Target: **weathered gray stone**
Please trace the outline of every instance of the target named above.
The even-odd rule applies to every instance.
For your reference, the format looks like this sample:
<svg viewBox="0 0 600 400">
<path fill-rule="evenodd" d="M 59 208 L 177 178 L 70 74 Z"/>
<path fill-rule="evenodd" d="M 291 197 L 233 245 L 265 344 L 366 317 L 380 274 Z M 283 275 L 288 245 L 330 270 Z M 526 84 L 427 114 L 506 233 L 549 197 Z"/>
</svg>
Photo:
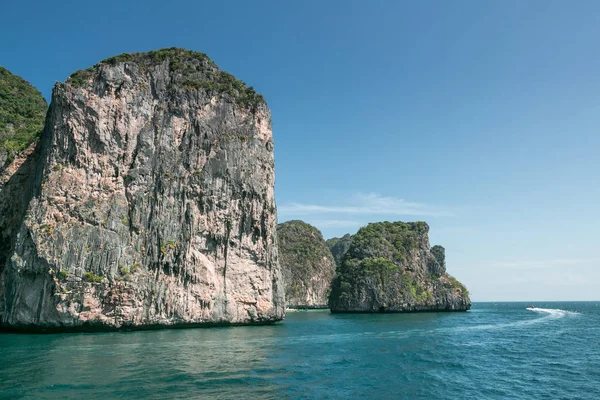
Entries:
<svg viewBox="0 0 600 400">
<path fill-rule="evenodd" d="M 15 194 L 0 192 L 0 208 L 18 198 L 33 196 L 22 219 L 16 210 L 0 217 L 2 243 L 10 252 L 0 274 L 0 306 L 3 328 L 58 329 L 107 329 L 224 324 L 268 323 L 282 319 L 284 314 L 284 294 L 276 243 L 276 213 L 274 197 L 274 162 L 270 112 L 261 96 L 215 66 L 204 54 L 175 49 L 119 56 L 72 75 L 68 82 L 55 85 L 46 126 L 40 145 L 40 162 L 31 189 Z"/>
</svg>

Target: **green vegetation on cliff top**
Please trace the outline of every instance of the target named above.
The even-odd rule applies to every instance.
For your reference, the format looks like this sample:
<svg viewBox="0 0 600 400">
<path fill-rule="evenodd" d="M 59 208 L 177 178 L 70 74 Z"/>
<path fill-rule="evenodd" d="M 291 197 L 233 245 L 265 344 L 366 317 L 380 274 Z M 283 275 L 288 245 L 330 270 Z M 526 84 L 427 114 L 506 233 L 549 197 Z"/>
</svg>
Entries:
<svg viewBox="0 0 600 400">
<path fill-rule="evenodd" d="M 308 267 L 314 262 L 320 262 L 325 257 L 332 258 L 330 251 L 327 247 L 320 231 L 311 225 L 299 220 L 294 220 L 282 223 L 277 226 L 278 239 L 280 252 L 288 261 L 293 262 L 304 267 Z"/>
<path fill-rule="evenodd" d="M 0 67 L 0 153 L 4 151 L 11 155 L 26 148 L 39 137 L 43 129 L 45 116 L 47 109 L 47 103 L 38 90 L 25 80 L 13 74 L 4 67 Z"/>
<path fill-rule="evenodd" d="M 353 236 L 351 245 L 348 250 L 345 257 L 360 259 L 378 257 L 384 257 L 395 263 L 400 264 L 406 261 L 406 258 L 410 250 L 417 248 L 419 238 L 427 234 L 429 227 L 425 222 L 403 223 L 405 222 L 389 222 L 371 223 L 361 229 Z"/>
<path fill-rule="evenodd" d="M 224 71 L 219 70 L 217 65 L 204 53 L 178 48 L 167 48 L 141 53 L 126 53 L 108 58 L 88 69 L 77 71 L 70 76 L 68 82 L 75 87 L 81 87 L 87 84 L 95 75 L 101 66 L 106 64 L 114 66 L 120 63 L 136 63 L 140 69 L 146 71 L 167 61 L 172 81 L 172 87 L 178 86 L 187 90 L 202 90 L 213 93 L 227 94 L 239 104 L 254 110 L 260 105 L 265 103 L 264 97 L 255 91 L 253 87 Z"/>
</svg>

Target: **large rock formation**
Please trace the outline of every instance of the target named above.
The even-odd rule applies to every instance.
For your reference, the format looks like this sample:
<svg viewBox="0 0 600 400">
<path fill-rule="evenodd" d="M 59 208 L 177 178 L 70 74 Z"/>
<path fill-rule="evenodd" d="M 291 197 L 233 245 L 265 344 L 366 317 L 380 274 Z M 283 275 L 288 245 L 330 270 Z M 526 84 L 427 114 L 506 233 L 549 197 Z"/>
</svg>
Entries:
<svg viewBox="0 0 600 400">
<path fill-rule="evenodd" d="M 302 221 L 296 220 L 279 224 L 277 228 L 280 260 L 285 283 L 286 303 L 288 308 L 326 308 L 332 280 L 335 274 L 335 262 L 326 244 L 320 231 L 316 228 Z"/>
<path fill-rule="evenodd" d="M 47 103 L 39 91 L 26 81 L 0 66 L 0 173 L 24 150 L 36 140 L 42 132 L 47 108 Z"/>
<path fill-rule="evenodd" d="M 342 238 L 337 238 L 337 237 L 326 240 L 326 244 L 329 248 L 335 260 L 338 267 L 341 266 L 343 259 L 351 244 L 353 236 L 349 234 L 345 234 Z"/>
<path fill-rule="evenodd" d="M 468 310 L 471 304 L 467 289 L 458 281 L 446 273 L 444 248 L 440 246 L 429 247 L 428 233 L 429 227 L 425 222 L 408 223 L 398 222 L 384 222 L 371 224 L 360 229 L 353 239 L 334 280 L 329 301 L 331 312 L 403 312 L 426 311 L 461 311 Z"/>
<path fill-rule="evenodd" d="M 284 318 L 284 294 L 276 244 L 276 214 L 274 198 L 274 162 L 270 112 L 263 98 L 252 89 L 221 70 L 204 54 L 178 49 L 166 49 L 147 53 L 124 54 L 106 60 L 86 70 L 74 73 L 66 82 L 56 84 L 39 148 L 10 175 L 0 194 L 0 208 L 25 199 L 28 208 L 11 207 L 11 213 L 0 215 L 0 269 L 0 310 L 3 328 L 28 329 L 107 329 L 224 324 L 268 323 Z"/>
</svg>

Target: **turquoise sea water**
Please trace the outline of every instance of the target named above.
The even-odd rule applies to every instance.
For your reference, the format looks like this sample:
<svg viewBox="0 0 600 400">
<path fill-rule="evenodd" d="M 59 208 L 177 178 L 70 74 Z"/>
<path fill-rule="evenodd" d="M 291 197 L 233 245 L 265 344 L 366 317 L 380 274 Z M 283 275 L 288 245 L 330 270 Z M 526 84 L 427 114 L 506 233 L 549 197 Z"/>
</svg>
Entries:
<svg viewBox="0 0 600 400">
<path fill-rule="evenodd" d="M 0 398 L 102 399 L 117 398 L 314 399 L 508 399 L 600 399 L 600 303 L 537 303 L 538 311 L 526 310 L 526 303 L 476 303 L 469 313 L 453 313 L 332 315 L 328 312 L 289 312 L 284 322 L 271 326 L 82 334 L 24 335 L 0 334 Z"/>
</svg>

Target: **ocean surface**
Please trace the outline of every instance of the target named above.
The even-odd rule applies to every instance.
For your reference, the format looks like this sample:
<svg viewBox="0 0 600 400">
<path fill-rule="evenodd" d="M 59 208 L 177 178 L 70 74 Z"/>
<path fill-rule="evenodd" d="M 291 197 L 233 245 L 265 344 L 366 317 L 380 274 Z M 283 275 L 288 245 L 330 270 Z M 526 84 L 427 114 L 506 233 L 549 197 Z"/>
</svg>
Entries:
<svg viewBox="0 0 600 400">
<path fill-rule="evenodd" d="M 567 302 L 563 303 L 536 303 L 537 310 L 527 310 L 527 303 L 476 303 L 469 313 L 450 313 L 333 315 L 326 311 L 288 313 L 285 322 L 270 326 L 80 334 L 24 335 L 0 334 L 0 398 L 53 399 L 197 399 L 488 399 L 600 399 L 600 302 Z"/>
</svg>

